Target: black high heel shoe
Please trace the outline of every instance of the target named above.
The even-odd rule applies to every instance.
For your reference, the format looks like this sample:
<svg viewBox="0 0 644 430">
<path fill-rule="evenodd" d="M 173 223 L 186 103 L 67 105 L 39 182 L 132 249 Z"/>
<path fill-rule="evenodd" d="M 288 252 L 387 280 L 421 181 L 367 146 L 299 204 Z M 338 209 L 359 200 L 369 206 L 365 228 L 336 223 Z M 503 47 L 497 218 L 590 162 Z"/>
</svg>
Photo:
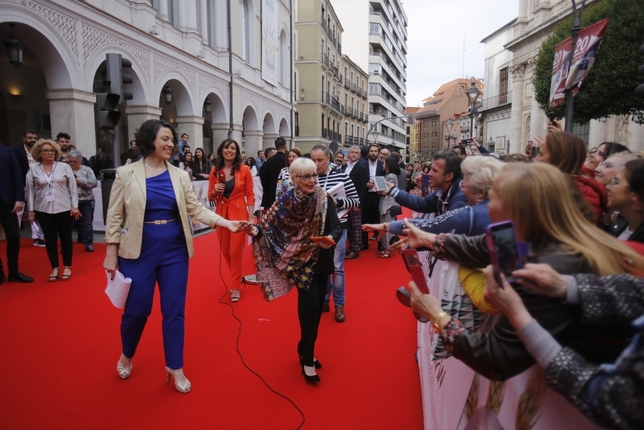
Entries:
<svg viewBox="0 0 644 430">
<path fill-rule="evenodd" d="M 311 375 L 307 375 L 305 368 L 307 368 L 311 369 L 315 372 L 315 367 L 302 365 L 302 374 L 307 382 L 320 382 L 320 378 L 319 375 L 315 374 Z"/>
<path fill-rule="evenodd" d="M 322 367 L 321 363 L 316 359 L 314 357 L 314 365 L 315 369 L 321 369 Z M 299 361 L 302 366 L 304 365 L 302 361 L 302 356 L 299 356 Z"/>
</svg>

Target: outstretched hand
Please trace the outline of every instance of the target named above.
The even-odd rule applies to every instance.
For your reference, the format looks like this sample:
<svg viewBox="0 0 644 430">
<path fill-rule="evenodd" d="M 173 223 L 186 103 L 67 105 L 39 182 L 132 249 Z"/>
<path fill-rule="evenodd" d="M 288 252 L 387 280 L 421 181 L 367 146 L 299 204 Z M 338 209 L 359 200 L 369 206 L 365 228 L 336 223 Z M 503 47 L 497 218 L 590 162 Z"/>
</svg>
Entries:
<svg viewBox="0 0 644 430">
<path fill-rule="evenodd" d="M 541 264 L 527 263 L 523 268 L 515 271 L 511 274 L 518 278 L 517 283 L 529 289 L 534 292 L 551 297 L 562 298 L 566 298 L 567 287 L 564 278 L 547 264 Z"/>
<path fill-rule="evenodd" d="M 521 297 L 517 293 L 510 284 L 506 281 L 505 277 L 501 274 L 501 279 L 503 283 L 503 288 L 499 287 L 494 276 L 493 266 L 489 265 L 484 270 L 484 274 L 486 281 L 486 286 L 484 296 L 485 300 L 505 315 L 506 315 L 516 330 L 519 330 L 531 322 L 532 318 L 522 301 Z"/>
<path fill-rule="evenodd" d="M 384 223 L 379 223 L 381 224 L 363 224 L 362 227 L 362 231 L 371 232 L 384 232 Z"/>
<path fill-rule="evenodd" d="M 436 236 L 435 234 L 424 232 L 422 230 L 410 223 L 408 219 L 404 219 L 405 228 L 402 233 L 407 236 L 407 245 L 412 248 L 426 247 L 433 250 L 433 243 Z"/>
</svg>

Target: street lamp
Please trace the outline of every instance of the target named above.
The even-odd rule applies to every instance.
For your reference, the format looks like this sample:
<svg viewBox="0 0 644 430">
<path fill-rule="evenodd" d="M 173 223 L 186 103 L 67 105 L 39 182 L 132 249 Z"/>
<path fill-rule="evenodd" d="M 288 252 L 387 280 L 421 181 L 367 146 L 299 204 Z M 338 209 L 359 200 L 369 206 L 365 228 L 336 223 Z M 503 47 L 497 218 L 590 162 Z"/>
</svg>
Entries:
<svg viewBox="0 0 644 430">
<path fill-rule="evenodd" d="M 476 86 L 476 84 L 473 80 L 471 83 L 471 87 L 465 92 L 468 98 L 470 105 L 470 137 L 473 137 L 474 133 L 474 119 L 476 112 L 476 102 L 481 93 Z"/>
<path fill-rule="evenodd" d="M 568 75 L 573 64 L 574 54 L 575 53 L 578 35 L 581 29 L 581 17 L 586 0 L 581 0 L 580 7 L 578 10 L 576 1 L 572 0 L 573 14 L 574 14 L 573 25 L 571 32 L 572 39 L 571 44 L 571 60 L 568 65 Z M 565 131 L 572 133 L 573 129 L 574 96 L 571 89 L 565 91 L 566 111 Z"/>
<path fill-rule="evenodd" d="M 447 133 L 445 136 L 446 143 L 446 147 L 449 148 L 451 147 L 450 142 L 451 139 L 456 139 L 455 135 L 453 138 L 452 133 L 452 129 L 455 124 L 455 123 L 451 118 L 444 123 L 448 128 Z"/>
<path fill-rule="evenodd" d="M 11 31 L 11 35 L 9 39 L 9 42 L 5 42 L 10 63 L 16 67 L 16 68 L 22 64 L 23 59 L 24 45 L 15 37 L 14 32 L 14 25 L 16 24 L 10 23 Z"/>
<path fill-rule="evenodd" d="M 172 98 L 173 90 L 167 85 L 163 88 L 162 92 L 164 96 L 165 102 L 168 105 L 172 103 L 173 96 Z"/>
</svg>

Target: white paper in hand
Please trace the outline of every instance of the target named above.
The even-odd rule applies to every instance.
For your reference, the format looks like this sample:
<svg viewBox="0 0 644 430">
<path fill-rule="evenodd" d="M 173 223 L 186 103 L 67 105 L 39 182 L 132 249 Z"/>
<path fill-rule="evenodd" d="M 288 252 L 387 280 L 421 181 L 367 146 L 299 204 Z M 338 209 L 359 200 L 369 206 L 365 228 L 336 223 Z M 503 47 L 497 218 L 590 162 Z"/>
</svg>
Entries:
<svg viewBox="0 0 644 430">
<path fill-rule="evenodd" d="M 124 308 L 129 292 L 132 280 L 129 278 L 125 278 L 123 274 L 120 271 L 116 270 L 114 280 L 110 279 L 110 275 L 106 270 L 107 278 L 107 286 L 105 292 L 114 306 L 120 309 Z"/>
</svg>

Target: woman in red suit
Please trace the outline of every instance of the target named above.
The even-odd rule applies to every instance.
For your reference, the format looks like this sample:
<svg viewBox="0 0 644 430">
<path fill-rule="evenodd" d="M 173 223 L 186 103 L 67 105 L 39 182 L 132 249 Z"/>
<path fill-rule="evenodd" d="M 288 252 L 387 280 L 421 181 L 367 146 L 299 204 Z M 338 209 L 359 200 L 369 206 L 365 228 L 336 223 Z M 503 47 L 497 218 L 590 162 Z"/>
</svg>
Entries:
<svg viewBox="0 0 644 430">
<path fill-rule="evenodd" d="M 242 163 L 241 151 L 237 142 L 231 139 L 226 139 L 219 145 L 214 165 L 209 177 L 209 199 L 216 202 L 216 213 L 230 220 L 236 220 L 253 222 L 254 198 L 253 180 L 249 167 Z M 231 234 L 229 230 L 223 229 L 217 229 L 221 250 L 231 274 L 231 282 L 230 286 L 231 302 L 237 302 L 240 298 L 239 286 L 242 279 L 242 256 L 246 235 L 242 233 Z"/>
</svg>

